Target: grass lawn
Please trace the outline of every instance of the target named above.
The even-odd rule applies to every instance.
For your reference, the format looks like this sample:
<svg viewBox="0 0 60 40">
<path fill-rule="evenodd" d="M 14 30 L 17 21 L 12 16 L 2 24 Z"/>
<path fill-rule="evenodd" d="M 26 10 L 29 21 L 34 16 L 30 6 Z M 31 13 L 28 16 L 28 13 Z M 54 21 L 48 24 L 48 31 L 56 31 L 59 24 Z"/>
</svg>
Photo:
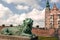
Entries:
<svg viewBox="0 0 60 40">
<path fill-rule="evenodd" d="M 58 40 L 58 38 L 54 37 L 38 37 L 38 40 Z"/>
</svg>

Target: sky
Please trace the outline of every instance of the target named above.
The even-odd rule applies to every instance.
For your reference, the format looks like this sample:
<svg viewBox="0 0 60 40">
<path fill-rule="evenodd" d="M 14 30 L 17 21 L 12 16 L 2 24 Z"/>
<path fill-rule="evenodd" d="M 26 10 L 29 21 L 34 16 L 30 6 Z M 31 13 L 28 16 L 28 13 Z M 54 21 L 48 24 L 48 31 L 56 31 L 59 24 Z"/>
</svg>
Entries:
<svg viewBox="0 0 60 40">
<path fill-rule="evenodd" d="M 0 0 L 0 25 L 4 24 L 7 25 L 13 24 L 14 26 L 19 25 L 21 25 L 22 24 L 24 19 L 26 18 L 30 18 L 34 20 L 33 25 L 34 28 L 35 26 L 38 25 L 41 27 L 45 27 L 45 19 L 44 21 L 45 17 L 45 10 L 46 6 L 45 8 L 46 4 L 46 0 Z M 60 10 L 60 0 L 49 0 L 50 4 L 50 8 L 52 8 L 54 3 L 56 3 L 57 6 Z"/>
</svg>

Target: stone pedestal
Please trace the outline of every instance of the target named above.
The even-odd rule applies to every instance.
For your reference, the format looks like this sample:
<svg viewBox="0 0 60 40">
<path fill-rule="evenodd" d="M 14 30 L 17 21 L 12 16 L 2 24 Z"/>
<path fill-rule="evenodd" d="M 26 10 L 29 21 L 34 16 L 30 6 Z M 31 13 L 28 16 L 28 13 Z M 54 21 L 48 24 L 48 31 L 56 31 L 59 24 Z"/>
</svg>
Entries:
<svg viewBox="0 0 60 40">
<path fill-rule="evenodd" d="M 12 36 L 4 35 L 0 35 L 0 40 L 37 40 L 37 37 L 32 38 L 21 36 Z"/>
</svg>

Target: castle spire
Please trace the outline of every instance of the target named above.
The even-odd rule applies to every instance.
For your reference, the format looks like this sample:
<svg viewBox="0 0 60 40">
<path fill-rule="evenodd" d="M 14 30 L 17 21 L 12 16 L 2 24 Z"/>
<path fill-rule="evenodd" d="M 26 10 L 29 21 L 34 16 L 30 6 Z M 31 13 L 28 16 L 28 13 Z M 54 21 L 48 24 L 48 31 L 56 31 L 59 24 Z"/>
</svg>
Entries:
<svg viewBox="0 0 60 40">
<path fill-rule="evenodd" d="M 50 15 L 50 5 L 49 5 L 49 1 L 48 0 L 46 1 L 46 9 L 45 9 L 45 30 L 46 28 L 50 28 L 50 20 L 49 20 L 49 17 L 50 17 L 49 15 Z M 49 16 L 49 17 L 48 17 Z M 47 21 L 48 20 L 48 21 Z"/>
<path fill-rule="evenodd" d="M 58 9 L 55 3 L 54 2 L 53 9 L 56 10 Z"/>
<path fill-rule="evenodd" d="M 49 1 L 47 0 L 46 5 L 46 7 L 50 8 Z"/>
</svg>

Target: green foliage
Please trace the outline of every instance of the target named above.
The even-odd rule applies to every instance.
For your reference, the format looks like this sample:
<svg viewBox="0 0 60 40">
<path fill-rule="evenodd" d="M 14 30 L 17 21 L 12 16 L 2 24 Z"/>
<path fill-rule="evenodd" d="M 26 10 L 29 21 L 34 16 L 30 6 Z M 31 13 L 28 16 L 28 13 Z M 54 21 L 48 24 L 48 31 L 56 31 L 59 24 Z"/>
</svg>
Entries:
<svg viewBox="0 0 60 40">
<path fill-rule="evenodd" d="M 54 37 L 38 37 L 38 40 L 58 40 L 58 38 Z"/>
</svg>

